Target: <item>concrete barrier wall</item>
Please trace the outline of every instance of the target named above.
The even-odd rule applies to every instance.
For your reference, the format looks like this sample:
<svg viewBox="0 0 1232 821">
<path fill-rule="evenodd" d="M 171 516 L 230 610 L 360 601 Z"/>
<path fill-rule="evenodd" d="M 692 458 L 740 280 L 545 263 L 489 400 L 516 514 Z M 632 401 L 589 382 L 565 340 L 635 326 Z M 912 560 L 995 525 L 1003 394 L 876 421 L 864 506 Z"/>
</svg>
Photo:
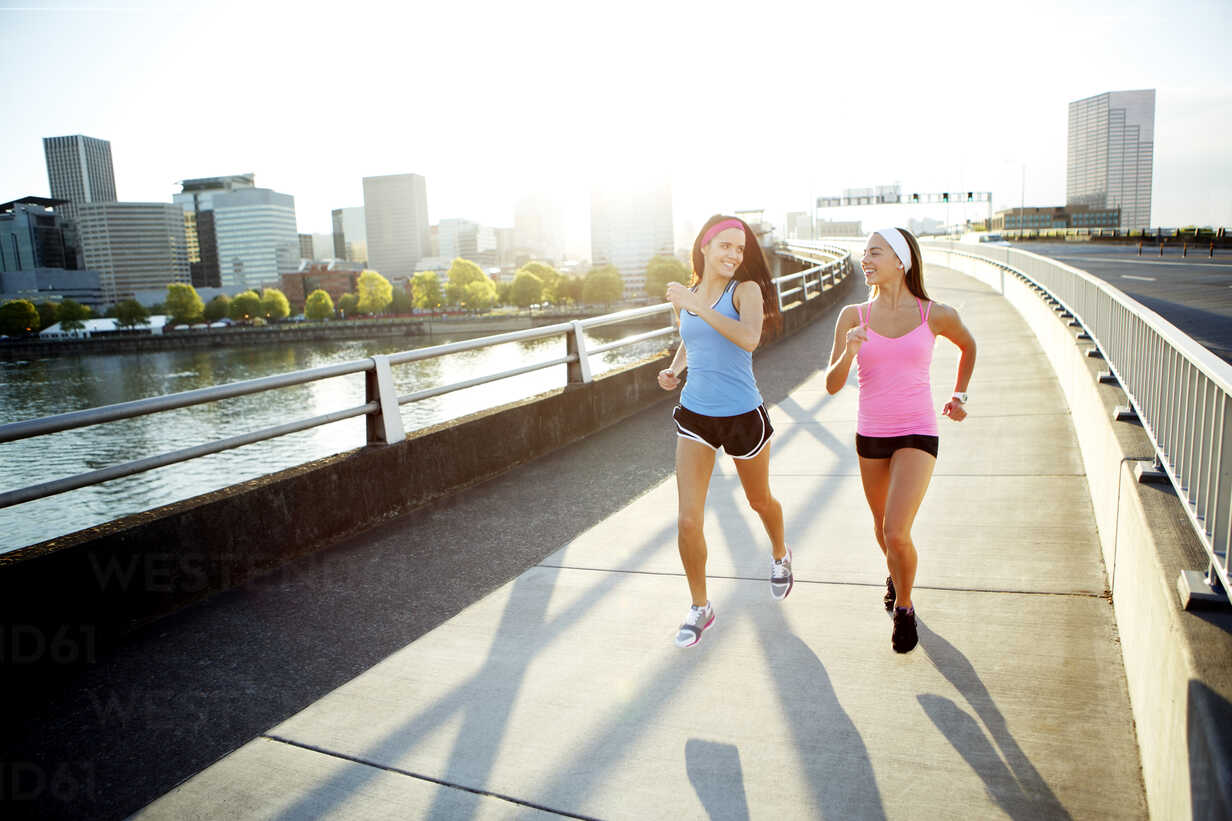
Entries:
<svg viewBox="0 0 1232 821">
<path fill-rule="evenodd" d="M 135 627 L 247 580 L 443 496 L 479 483 L 604 428 L 631 414 L 674 397 L 657 387 L 656 374 L 670 359 L 662 355 L 582 385 L 571 386 L 414 433 L 395 445 L 361 448 L 16 551 L 0 555 L 0 615 L 24 644 L 21 656 L 56 661 L 49 650 L 58 640 L 63 662 L 87 644 L 91 651 Z M 851 276 L 805 304 L 786 311 L 780 334 L 767 345 L 806 326 L 847 295 L 855 278 Z"/>
<path fill-rule="evenodd" d="M 1115 408 L 1129 404 L 1118 384 L 1100 384 L 1099 374 L 1107 368 L 1102 359 L 1088 356 L 1094 345 L 1077 339 L 1078 329 L 1067 324 L 1028 283 L 994 265 L 926 247 L 927 261 L 969 274 L 1004 294 L 1033 330 L 1050 361 L 1068 401 L 1087 476 L 1120 637 L 1149 807 L 1154 818 L 1232 818 L 1232 614 L 1182 611 L 1174 584 L 1182 569 L 1206 568 L 1207 558 L 1171 485 L 1139 483 L 1135 467 L 1153 462 L 1154 448 L 1138 422 L 1114 420 Z"/>
</svg>

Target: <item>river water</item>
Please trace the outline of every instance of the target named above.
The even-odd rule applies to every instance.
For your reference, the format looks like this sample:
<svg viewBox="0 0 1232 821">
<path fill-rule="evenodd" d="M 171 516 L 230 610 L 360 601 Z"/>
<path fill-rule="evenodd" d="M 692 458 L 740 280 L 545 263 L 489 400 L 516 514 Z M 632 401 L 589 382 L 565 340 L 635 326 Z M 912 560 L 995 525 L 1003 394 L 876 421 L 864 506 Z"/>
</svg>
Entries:
<svg viewBox="0 0 1232 821">
<path fill-rule="evenodd" d="M 0 363 L 0 424 L 260 377 L 405 350 L 415 342 L 405 339 L 327 342 L 122 354 L 69 356 Z M 0 490 L 6 491 L 363 404 L 365 375 L 359 373 L 0 445 Z M 361 446 L 365 440 L 365 421 L 358 417 L 0 510 L 0 552 L 8 551 Z M 500 345 L 393 367 L 399 396 L 564 355 L 565 341 L 558 338 Z M 409 432 L 565 385 L 566 366 L 557 366 L 401 406 L 404 426 Z M 670 337 L 660 337 L 590 357 L 595 375 L 641 360 L 667 347 Z M 596 344 L 636 331 L 597 329 L 592 338 Z M 443 344 L 456 338 L 423 337 L 421 346 Z"/>
</svg>

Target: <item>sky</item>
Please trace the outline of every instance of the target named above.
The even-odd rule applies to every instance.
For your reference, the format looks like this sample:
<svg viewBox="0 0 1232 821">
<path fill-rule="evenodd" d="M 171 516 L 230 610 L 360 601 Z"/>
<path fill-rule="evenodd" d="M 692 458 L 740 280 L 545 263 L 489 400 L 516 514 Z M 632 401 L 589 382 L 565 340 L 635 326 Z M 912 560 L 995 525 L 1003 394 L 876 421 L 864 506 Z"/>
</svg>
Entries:
<svg viewBox="0 0 1232 821">
<path fill-rule="evenodd" d="M 329 233 L 332 208 L 362 205 L 363 176 L 417 172 L 427 178 L 430 221 L 454 216 L 509 227 L 517 199 L 545 193 L 563 209 L 569 251 L 588 257 L 588 192 L 592 186 L 659 178 L 671 180 L 678 246 L 712 213 L 763 208 L 773 220 L 847 188 L 899 183 L 905 191 L 992 191 L 994 208 L 1064 204 L 1068 102 L 1109 90 L 1157 89 L 1152 224 L 1232 226 L 1232 48 L 1232 4 L 1224 0 L 1005 4 L 982 2 L 694 2 L 686 0 L 463 2 L 87 0 L 0 0 L 0 200 L 49 193 L 41 138 L 78 133 L 110 140 L 120 200 L 169 202 L 183 178 L 254 172 L 259 186 L 294 195 L 300 232 Z"/>
</svg>

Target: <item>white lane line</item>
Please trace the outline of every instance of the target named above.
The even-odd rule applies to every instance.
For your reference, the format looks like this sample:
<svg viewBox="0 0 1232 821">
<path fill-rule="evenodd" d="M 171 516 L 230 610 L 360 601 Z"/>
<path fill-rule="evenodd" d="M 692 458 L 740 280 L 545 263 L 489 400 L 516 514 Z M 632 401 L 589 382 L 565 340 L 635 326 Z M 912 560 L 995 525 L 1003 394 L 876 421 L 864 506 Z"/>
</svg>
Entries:
<svg viewBox="0 0 1232 821">
<path fill-rule="evenodd" d="M 1121 275 L 1121 278 L 1126 279 L 1152 282 L 1156 281 L 1156 277 L 1150 277 L 1130 275 Z"/>
</svg>

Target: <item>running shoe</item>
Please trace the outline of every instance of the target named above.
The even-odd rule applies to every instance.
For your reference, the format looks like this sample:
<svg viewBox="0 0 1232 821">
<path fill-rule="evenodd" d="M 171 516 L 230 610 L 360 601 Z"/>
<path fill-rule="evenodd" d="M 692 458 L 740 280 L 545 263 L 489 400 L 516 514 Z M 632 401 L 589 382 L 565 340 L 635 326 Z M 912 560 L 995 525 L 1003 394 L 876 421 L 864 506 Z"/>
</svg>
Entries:
<svg viewBox="0 0 1232 821">
<path fill-rule="evenodd" d="M 675 645 L 682 648 L 691 647 L 699 643 L 702 633 L 715 622 L 715 614 L 712 605 L 708 601 L 704 607 L 691 606 L 689 611 L 675 638 Z"/>
<path fill-rule="evenodd" d="M 883 599 L 885 609 L 887 613 L 892 613 L 896 599 L 896 593 L 892 577 L 887 575 L 886 582 L 886 592 Z"/>
<path fill-rule="evenodd" d="M 794 586 L 794 578 L 792 570 L 792 554 L 789 547 L 784 557 L 772 562 L 770 578 L 771 591 L 773 598 L 780 600 L 785 599 Z"/>
<path fill-rule="evenodd" d="M 914 608 L 903 608 L 895 607 L 893 617 L 892 646 L 895 652 L 906 653 L 915 648 L 918 642 L 918 635 Z"/>
</svg>

